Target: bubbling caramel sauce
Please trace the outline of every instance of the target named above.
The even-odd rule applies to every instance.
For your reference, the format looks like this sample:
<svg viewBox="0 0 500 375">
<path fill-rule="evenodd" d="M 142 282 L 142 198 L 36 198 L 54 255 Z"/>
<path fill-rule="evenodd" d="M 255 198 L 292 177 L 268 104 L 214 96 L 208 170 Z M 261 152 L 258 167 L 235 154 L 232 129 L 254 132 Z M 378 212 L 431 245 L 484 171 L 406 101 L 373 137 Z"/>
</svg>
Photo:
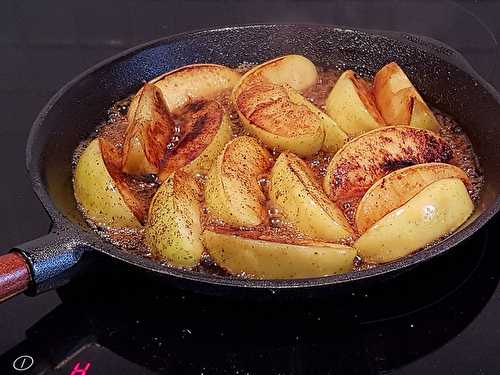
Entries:
<svg viewBox="0 0 500 375">
<path fill-rule="evenodd" d="M 267 198 L 266 205 L 267 218 L 263 224 L 252 228 L 232 227 L 210 214 L 202 198 L 202 226 L 218 231 L 234 233 L 248 238 L 259 238 L 288 243 L 309 239 L 304 235 L 298 232 L 283 219 L 278 208 L 274 207 Z M 472 145 L 465 132 L 452 117 L 438 110 L 433 109 L 440 126 L 440 134 L 450 145 L 454 154 L 453 163 L 465 171 L 470 178 L 471 184 L 469 192 L 474 202 L 477 203 L 483 182 L 483 178 L 477 157 L 474 152 Z M 105 228 L 99 226 L 87 217 L 88 224 L 102 237 L 125 251 L 155 259 L 166 266 L 165 262 L 155 257 L 143 242 L 143 231 L 124 228 Z M 127 126 L 127 119 L 126 115 L 131 97 L 118 101 L 109 109 L 107 120 L 99 126 L 92 138 L 99 136 L 104 137 L 114 145 L 118 150 L 122 150 Z M 327 97 L 341 73 L 337 70 L 318 67 L 319 78 L 316 84 L 301 93 L 320 109 L 324 110 Z M 156 176 L 146 176 L 139 178 L 127 175 L 127 184 L 147 205 L 160 185 Z M 247 135 L 230 100 L 230 92 L 225 92 L 215 99 L 224 107 L 231 120 L 234 136 Z M 332 155 L 321 151 L 306 160 L 314 175 L 320 185 Z M 205 253 L 199 266 L 195 267 L 196 271 L 224 276 L 231 276 L 214 263 L 209 255 Z M 269 184 L 268 176 L 264 175 L 259 178 L 259 183 L 266 197 Z M 85 140 L 75 151 L 72 165 L 75 165 L 82 151 L 90 140 Z M 375 265 L 363 264 L 360 259 L 356 259 L 354 270 L 370 268 Z M 206 180 L 206 175 L 198 172 L 195 177 L 199 184 L 203 186 Z M 269 150 L 273 159 L 277 158 L 280 153 L 276 150 Z M 242 73 L 249 69 L 249 65 L 238 68 Z M 174 121 L 179 122 L 179 117 L 174 115 Z M 180 125 L 175 129 L 179 133 Z M 173 143 L 170 148 L 176 147 Z"/>
</svg>

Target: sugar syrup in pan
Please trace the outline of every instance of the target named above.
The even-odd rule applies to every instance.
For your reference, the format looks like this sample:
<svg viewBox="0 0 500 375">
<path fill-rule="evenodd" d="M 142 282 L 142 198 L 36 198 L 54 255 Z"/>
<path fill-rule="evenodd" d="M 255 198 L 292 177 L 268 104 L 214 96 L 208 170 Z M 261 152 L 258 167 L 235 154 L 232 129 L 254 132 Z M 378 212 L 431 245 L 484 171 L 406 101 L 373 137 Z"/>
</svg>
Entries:
<svg viewBox="0 0 500 375">
<path fill-rule="evenodd" d="M 474 152 L 471 143 L 462 127 L 450 116 L 434 108 L 433 110 L 440 125 L 440 134 L 450 145 L 454 154 L 453 164 L 458 166 L 466 172 L 470 179 L 471 183 L 469 192 L 473 201 L 477 204 L 483 182 L 483 178 L 477 157 Z M 240 228 L 230 227 L 217 218 L 212 217 L 202 201 L 202 222 L 205 227 L 213 227 L 250 238 L 265 238 L 282 242 L 289 242 L 306 239 L 302 234 L 297 232 L 283 220 L 278 209 L 267 200 L 267 217 L 265 223 L 255 228 Z M 168 264 L 155 256 L 143 242 L 143 231 L 126 228 L 109 228 L 100 226 L 87 216 L 87 221 L 97 234 L 125 251 L 154 259 L 168 267 Z M 98 136 L 104 137 L 120 150 L 122 149 L 127 125 L 126 115 L 131 97 L 116 102 L 109 110 L 107 120 L 99 126 L 93 137 Z M 323 110 L 327 96 L 341 74 L 337 69 L 318 67 L 319 78 L 317 83 L 302 93 L 310 101 Z M 159 186 L 159 182 L 156 177 L 151 175 L 138 178 L 127 176 L 127 184 L 144 203 L 148 205 Z M 321 151 L 306 160 L 318 182 L 322 180 L 332 155 Z M 231 117 L 234 137 L 245 134 L 235 110 L 229 100 L 229 92 L 225 92 L 215 99 L 222 104 Z M 224 276 L 231 276 L 214 263 L 209 255 L 205 253 L 199 265 L 194 269 L 200 272 Z M 82 151 L 90 140 L 86 140 L 76 149 L 73 160 L 75 166 Z M 266 196 L 269 183 L 268 176 L 263 175 L 259 180 L 262 190 Z M 363 263 L 358 257 L 355 263 L 355 269 L 364 269 L 376 266 Z M 203 185 L 207 176 L 201 172 L 195 175 L 198 182 Z M 269 150 L 274 160 L 279 154 L 276 150 Z M 240 68 L 241 73 L 248 70 L 248 65 Z M 179 138 L 174 133 L 174 141 L 178 142 Z M 176 147 L 172 143 L 169 148 Z M 177 133 L 181 127 L 176 127 Z"/>
</svg>

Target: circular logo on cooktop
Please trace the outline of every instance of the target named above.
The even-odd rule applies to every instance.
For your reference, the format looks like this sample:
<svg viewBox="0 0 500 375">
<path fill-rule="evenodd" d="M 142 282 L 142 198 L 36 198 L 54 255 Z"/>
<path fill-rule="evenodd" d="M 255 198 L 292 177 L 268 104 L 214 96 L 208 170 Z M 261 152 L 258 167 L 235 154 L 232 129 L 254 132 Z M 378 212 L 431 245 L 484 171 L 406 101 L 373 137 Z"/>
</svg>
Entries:
<svg viewBox="0 0 500 375">
<path fill-rule="evenodd" d="M 34 358 L 28 355 L 22 355 L 15 359 L 12 365 L 15 371 L 25 371 L 32 367 L 34 363 Z"/>
</svg>

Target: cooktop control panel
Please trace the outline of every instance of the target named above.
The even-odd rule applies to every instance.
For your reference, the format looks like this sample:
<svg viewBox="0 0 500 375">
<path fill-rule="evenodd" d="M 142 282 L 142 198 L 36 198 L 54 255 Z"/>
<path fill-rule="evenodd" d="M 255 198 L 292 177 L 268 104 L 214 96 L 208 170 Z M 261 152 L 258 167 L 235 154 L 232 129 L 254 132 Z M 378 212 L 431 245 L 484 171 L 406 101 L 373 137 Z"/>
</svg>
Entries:
<svg viewBox="0 0 500 375">
<path fill-rule="evenodd" d="M 6 369 L 1 374 L 48 374 L 81 375 L 122 374 L 154 374 L 154 372 L 149 371 L 131 362 L 111 351 L 97 344 L 93 343 L 84 346 L 67 358 L 53 368 L 49 367 L 45 359 L 35 354 L 22 354 L 16 357 L 11 357 L 12 362 L 10 369 Z"/>
</svg>

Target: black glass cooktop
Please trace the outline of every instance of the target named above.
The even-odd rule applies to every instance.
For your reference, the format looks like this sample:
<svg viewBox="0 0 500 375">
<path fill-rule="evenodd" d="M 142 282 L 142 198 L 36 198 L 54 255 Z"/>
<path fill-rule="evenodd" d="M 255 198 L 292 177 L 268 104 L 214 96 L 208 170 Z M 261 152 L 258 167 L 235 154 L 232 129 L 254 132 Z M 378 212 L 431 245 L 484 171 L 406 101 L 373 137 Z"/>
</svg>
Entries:
<svg viewBox="0 0 500 375">
<path fill-rule="evenodd" d="M 385 281 L 354 290 L 340 292 L 327 300 L 313 301 L 262 302 L 224 299 L 194 295 L 171 289 L 146 275 L 100 255 L 88 254 L 84 258 L 85 272 L 76 272 L 72 281 L 60 288 L 35 297 L 19 296 L 0 305 L 0 374 L 315 374 L 500 374 L 500 352 L 499 221 L 498 217 L 471 239 L 440 258 Z M 144 41 L 191 29 L 256 22 L 294 22 L 325 23 L 362 28 L 406 31 L 434 37 L 461 51 L 483 77 L 500 90 L 500 50 L 497 40 L 500 36 L 500 2 L 382 1 L 193 1 L 39 1 L 3 0 L 0 5 L 0 161 L 4 171 L 0 188 L 0 242 L 4 250 L 47 232 L 50 222 L 33 193 L 24 168 L 24 146 L 31 123 L 42 106 L 61 85 L 86 68 L 111 55 Z"/>
</svg>

